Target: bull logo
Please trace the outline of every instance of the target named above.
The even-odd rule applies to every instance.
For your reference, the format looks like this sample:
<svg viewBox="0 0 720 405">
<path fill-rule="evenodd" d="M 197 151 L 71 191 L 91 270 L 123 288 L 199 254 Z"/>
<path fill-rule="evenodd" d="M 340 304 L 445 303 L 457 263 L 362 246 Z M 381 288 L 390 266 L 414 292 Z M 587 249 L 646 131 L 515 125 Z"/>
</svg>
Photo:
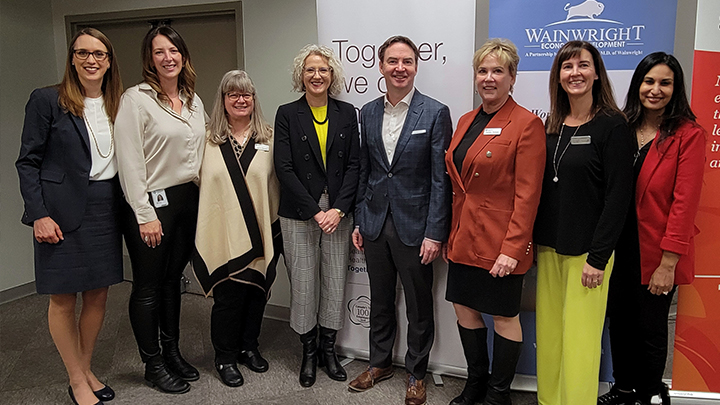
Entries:
<svg viewBox="0 0 720 405">
<path fill-rule="evenodd" d="M 585 18 L 594 19 L 601 14 L 604 10 L 604 4 L 599 2 L 595 0 L 587 0 L 582 3 L 571 7 L 570 3 L 565 4 L 564 10 L 568 13 L 565 21 L 567 21 L 574 17 L 581 17 Z"/>
</svg>

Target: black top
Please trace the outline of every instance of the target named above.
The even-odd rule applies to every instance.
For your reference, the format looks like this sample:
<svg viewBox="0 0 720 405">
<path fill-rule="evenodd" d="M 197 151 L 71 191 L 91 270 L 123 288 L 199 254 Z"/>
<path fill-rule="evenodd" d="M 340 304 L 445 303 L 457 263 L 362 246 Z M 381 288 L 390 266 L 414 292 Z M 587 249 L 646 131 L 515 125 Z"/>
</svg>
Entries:
<svg viewBox="0 0 720 405">
<path fill-rule="evenodd" d="M 629 206 L 627 217 L 621 234 L 617 242 L 615 266 L 618 267 L 635 269 L 638 273 L 638 278 L 641 265 L 637 217 L 635 206 L 635 187 L 633 187 L 632 197 Z M 649 141 L 635 153 L 634 176 L 635 184 L 642 168 L 644 161 L 654 141 Z"/>
<path fill-rule="evenodd" d="M 558 145 L 558 134 L 547 134 L 547 157 L 540 203 L 534 229 L 534 243 L 554 248 L 558 254 L 576 256 L 588 253 L 587 263 L 598 269 L 604 269 L 613 251 L 623 226 L 632 195 L 633 176 L 634 142 L 624 117 L 618 114 L 612 115 L 598 113 L 592 120 L 578 127 L 565 127 Z M 553 181 L 555 175 L 554 164 L 557 168 L 557 182 Z M 568 145 L 571 137 L 575 138 L 573 143 Z"/>
<path fill-rule="evenodd" d="M 455 150 L 453 156 L 453 161 L 457 169 L 458 173 L 462 173 L 462 165 L 468 151 L 479 135 L 485 128 L 498 111 L 488 114 L 481 108 L 479 112 L 475 116 L 473 121 Z"/>
</svg>

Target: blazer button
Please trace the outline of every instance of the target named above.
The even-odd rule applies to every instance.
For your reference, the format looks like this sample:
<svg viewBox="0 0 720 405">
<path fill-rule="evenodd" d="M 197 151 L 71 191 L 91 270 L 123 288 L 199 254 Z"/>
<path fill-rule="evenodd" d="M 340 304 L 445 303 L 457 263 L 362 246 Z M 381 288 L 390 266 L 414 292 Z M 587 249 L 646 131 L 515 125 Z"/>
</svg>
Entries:
<svg viewBox="0 0 720 405">
<path fill-rule="evenodd" d="M 342 139 L 345 139 L 345 135 L 342 133 L 338 136 Z"/>
<path fill-rule="evenodd" d="M 309 181 L 312 177 L 312 174 L 311 173 L 307 173 L 306 177 Z"/>
<path fill-rule="evenodd" d="M 338 157 L 342 158 L 344 154 L 343 155 L 343 151 L 339 151 L 338 153 Z"/>
<path fill-rule="evenodd" d="M 477 173 L 474 173 L 474 177 L 479 177 L 479 173 L 475 172 Z"/>
<path fill-rule="evenodd" d="M 489 159 L 490 158 L 492 157 L 492 153 L 491 151 L 487 151 L 486 155 Z"/>
<path fill-rule="evenodd" d="M 305 142 L 307 140 L 307 136 L 302 136 L 301 139 L 301 141 Z"/>
<path fill-rule="evenodd" d="M 336 170 L 336 173 L 335 173 L 338 178 L 340 175 L 340 171 L 338 170 Z"/>
<path fill-rule="evenodd" d="M 304 158 L 307 162 L 310 158 L 309 154 L 305 154 L 304 157 Z"/>
<path fill-rule="evenodd" d="M 391 172 L 387 174 L 388 179 L 389 178 L 392 178 L 393 176 L 393 175 Z"/>
</svg>

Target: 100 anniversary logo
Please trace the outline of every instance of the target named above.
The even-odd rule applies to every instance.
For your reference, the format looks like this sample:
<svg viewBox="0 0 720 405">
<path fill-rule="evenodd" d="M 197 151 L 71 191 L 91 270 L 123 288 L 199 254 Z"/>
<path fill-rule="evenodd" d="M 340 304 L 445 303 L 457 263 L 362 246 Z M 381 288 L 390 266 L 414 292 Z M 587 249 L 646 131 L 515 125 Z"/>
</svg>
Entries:
<svg viewBox="0 0 720 405">
<path fill-rule="evenodd" d="M 369 328 L 370 326 L 369 320 L 370 314 L 370 298 L 366 296 L 362 295 L 349 300 L 347 305 L 348 309 L 348 313 L 349 319 L 353 324 L 361 326 L 365 328 Z"/>
</svg>

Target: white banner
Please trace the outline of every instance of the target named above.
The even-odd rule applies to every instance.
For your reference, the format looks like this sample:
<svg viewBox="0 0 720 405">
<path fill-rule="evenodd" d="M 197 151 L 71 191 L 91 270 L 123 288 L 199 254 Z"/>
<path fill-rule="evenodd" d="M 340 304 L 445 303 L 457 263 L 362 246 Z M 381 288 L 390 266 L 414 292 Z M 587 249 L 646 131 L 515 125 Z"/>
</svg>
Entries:
<svg viewBox="0 0 720 405">
<path fill-rule="evenodd" d="M 449 106 L 454 126 L 461 115 L 471 110 L 474 90 L 472 66 L 475 31 L 475 0 L 457 0 L 449 2 L 426 0 L 368 0 L 362 1 L 340 0 L 317 0 L 319 43 L 330 47 L 342 61 L 346 76 L 345 90 L 339 98 L 353 104 L 359 109 L 366 103 L 383 95 L 386 90 L 384 80 L 379 70 L 377 52 L 380 45 L 390 36 L 403 35 L 412 39 L 419 49 L 420 57 L 415 85 L 419 91 Z M 356 357 L 368 358 L 368 344 L 370 294 L 364 258 L 360 252 L 354 251 L 348 269 L 345 300 L 347 309 L 345 326 L 338 335 L 339 352 Z M 435 262 L 434 296 L 435 300 L 435 343 L 430 355 L 430 371 L 464 376 L 466 366 L 459 340 L 454 311 L 451 304 L 444 299 L 447 267 L 441 259 Z M 406 347 L 407 320 L 402 290 L 398 283 L 397 308 L 398 330 L 394 355 L 395 364 L 403 364 Z"/>
</svg>

